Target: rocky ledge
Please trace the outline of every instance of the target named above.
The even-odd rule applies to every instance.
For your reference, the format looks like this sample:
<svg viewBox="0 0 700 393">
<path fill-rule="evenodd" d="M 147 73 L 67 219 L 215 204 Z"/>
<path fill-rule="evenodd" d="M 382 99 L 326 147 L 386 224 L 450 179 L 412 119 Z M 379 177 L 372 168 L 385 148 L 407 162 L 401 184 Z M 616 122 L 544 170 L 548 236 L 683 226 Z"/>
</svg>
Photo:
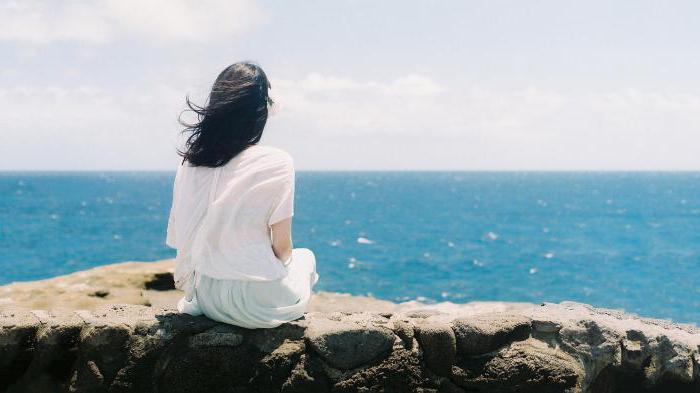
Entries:
<svg viewBox="0 0 700 393">
<path fill-rule="evenodd" d="M 0 391 L 64 392 L 279 392 L 700 392 L 700 328 L 651 319 L 572 302 L 534 304 L 489 302 L 425 305 L 414 303 L 398 304 L 340 295 L 320 294 L 306 317 L 271 329 L 245 329 L 175 312 L 167 300 L 180 296 L 168 283 L 171 262 L 112 265 L 41 282 L 13 284 L 0 288 Z M 51 311 L 33 310 L 38 300 L 26 294 L 54 295 Z M 148 291 L 161 291 L 162 305 L 145 305 Z M 113 288 L 98 280 L 109 270 Z M 118 284 L 114 278 L 126 271 L 130 279 Z M 71 309 L 69 298 L 83 309 Z"/>
</svg>

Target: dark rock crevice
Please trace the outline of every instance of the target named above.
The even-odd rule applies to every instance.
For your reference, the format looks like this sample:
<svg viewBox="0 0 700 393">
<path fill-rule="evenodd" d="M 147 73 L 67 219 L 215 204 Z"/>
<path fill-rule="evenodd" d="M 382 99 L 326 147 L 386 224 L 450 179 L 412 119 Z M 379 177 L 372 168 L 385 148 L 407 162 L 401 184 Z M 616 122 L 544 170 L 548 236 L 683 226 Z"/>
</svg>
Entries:
<svg viewBox="0 0 700 393">
<path fill-rule="evenodd" d="M 3 391 L 21 379 L 28 369 L 33 359 L 36 346 L 36 334 L 38 327 L 38 320 L 29 315 L 10 315 L 6 323 L 9 327 L 4 333 L 0 339 L 0 391 Z M 30 324 L 34 321 L 35 325 Z"/>
<path fill-rule="evenodd" d="M 589 388 L 590 393 L 693 393 L 700 392 L 700 384 L 697 380 L 693 383 L 689 383 L 670 376 L 662 376 L 656 383 L 648 384 L 643 370 L 634 370 L 610 365 L 603 369 L 598 375 Z"/>
<path fill-rule="evenodd" d="M 151 290 L 164 291 L 173 290 L 175 289 L 174 278 L 173 274 L 169 272 L 155 273 L 149 280 L 145 281 L 144 285 L 145 289 Z"/>
</svg>

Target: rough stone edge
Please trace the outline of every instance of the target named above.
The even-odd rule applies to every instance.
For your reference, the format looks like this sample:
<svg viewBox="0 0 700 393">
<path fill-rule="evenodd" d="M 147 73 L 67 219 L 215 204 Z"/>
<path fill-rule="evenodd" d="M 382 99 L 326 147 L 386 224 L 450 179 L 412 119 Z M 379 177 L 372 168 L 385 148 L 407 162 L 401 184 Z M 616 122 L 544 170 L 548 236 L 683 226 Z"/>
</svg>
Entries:
<svg viewBox="0 0 700 393">
<path fill-rule="evenodd" d="M 532 320 L 529 337 L 539 340 L 578 359 L 585 374 L 577 389 L 585 392 L 606 367 L 624 368 L 642 372 L 649 387 L 667 378 L 689 384 L 700 383 L 700 330 L 695 326 L 648 318 L 574 302 L 544 303 L 508 313 Z M 104 309 L 93 312 L 81 310 L 65 313 L 56 313 L 40 310 L 0 310 L 0 353 L 10 358 L 0 359 L 0 366 L 13 362 L 30 367 L 39 367 L 31 356 L 26 353 L 29 346 L 34 351 L 53 344 L 59 335 L 53 333 L 58 329 L 70 328 L 77 329 L 79 338 L 83 339 L 98 330 L 111 328 L 124 329 L 129 334 L 146 335 L 167 341 L 169 329 L 161 327 L 151 331 L 158 316 L 173 315 L 174 310 L 125 305 L 113 305 Z M 469 314 L 447 313 L 427 307 L 422 310 L 393 313 L 385 315 L 374 313 L 308 313 L 304 319 L 290 323 L 305 332 L 319 324 L 332 321 L 350 324 L 358 329 L 378 330 L 387 329 L 394 335 L 394 343 L 423 356 L 428 368 L 437 375 L 445 375 L 447 368 L 439 357 L 431 356 L 432 345 L 451 349 L 454 332 L 451 322 L 459 318 L 485 317 L 483 313 Z M 237 345 L 242 340 L 241 335 L 207 331 L 218 326 L 226 326 L 211 321 L 190 330 L 182 326 L 178 327 L 180 333 L 187 332 L 192 345 Z M 339 369 L 326 362 L 325 366 L 330 377 L 337 380 L 348 377 L 370 366 L 371 362 L 347 370 Z M 236 328 L 253 338 L 257 331 Z M 454 358 L 449 349 L 446 358 L 451 362 Z"/>
</svg>

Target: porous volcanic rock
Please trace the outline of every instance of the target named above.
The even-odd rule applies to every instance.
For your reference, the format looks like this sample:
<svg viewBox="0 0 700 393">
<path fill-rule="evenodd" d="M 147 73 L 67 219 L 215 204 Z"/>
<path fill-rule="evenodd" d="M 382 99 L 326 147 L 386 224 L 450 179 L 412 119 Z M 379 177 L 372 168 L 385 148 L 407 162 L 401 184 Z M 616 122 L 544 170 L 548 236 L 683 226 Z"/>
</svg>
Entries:
<svg viewBox="0 0 700 393">
<path fill-rule="evenodd" d="M 94 269 L 88 274 L 82 271 L 85 287 L 73 274 L 38 283 L 19 283 L 0 288 L 0 293 L 6 300 L 0 303 L 0 391 L 21 392 L 385 392 L 700 392 L 700 331 L 696 326 L 648 318 L 574 302 L 533 304 L 491 302 L 423 304 L 413 302 L 397 304 L 373 299 L 323 293 L 315 295 L 315 306 L 302 318 L 271 329 L 247 329 L 215 322 L 203 316 L 179 315 L 171 304 L 182 294 L 168 287 L 167 265 L 131 264 Z M 126 279 L 115 288 L 105 285 L 99 269 L 113 274 L 113 284 L 121 273 Z M 39 309 L 36 304 L 58 304 L 56 299 L 31 299 L 30 293 L 54 296 L 62 300 L 60 307 Z M 92 296 L 98 289 L 110 293 L 105 296 Z M 150 297 L 148 290 L 160 292 L 160 296 Z M 152 305 L 157 297 L 163 305 Z M 149 290 L 145 283 L 155 279 Z"/>
</svg>

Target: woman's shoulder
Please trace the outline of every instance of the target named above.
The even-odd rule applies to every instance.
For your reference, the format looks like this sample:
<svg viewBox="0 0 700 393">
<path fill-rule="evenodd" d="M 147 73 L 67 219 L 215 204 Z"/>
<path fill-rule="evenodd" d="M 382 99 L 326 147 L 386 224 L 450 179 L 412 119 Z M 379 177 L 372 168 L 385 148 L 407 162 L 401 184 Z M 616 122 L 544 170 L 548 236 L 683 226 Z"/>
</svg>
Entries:
<svg viewBox="0 0 700 393">
<path fill-rule="evenodd" d="M 278 162 L 282 164 L 291 165 L 293 166 L 293 158 L 290 153 L 280 148 L 268 145 L 254 145 L 249 148 L 252 151 L 250 152 L 265 158 L 267 160 Z"/>
</svg>

